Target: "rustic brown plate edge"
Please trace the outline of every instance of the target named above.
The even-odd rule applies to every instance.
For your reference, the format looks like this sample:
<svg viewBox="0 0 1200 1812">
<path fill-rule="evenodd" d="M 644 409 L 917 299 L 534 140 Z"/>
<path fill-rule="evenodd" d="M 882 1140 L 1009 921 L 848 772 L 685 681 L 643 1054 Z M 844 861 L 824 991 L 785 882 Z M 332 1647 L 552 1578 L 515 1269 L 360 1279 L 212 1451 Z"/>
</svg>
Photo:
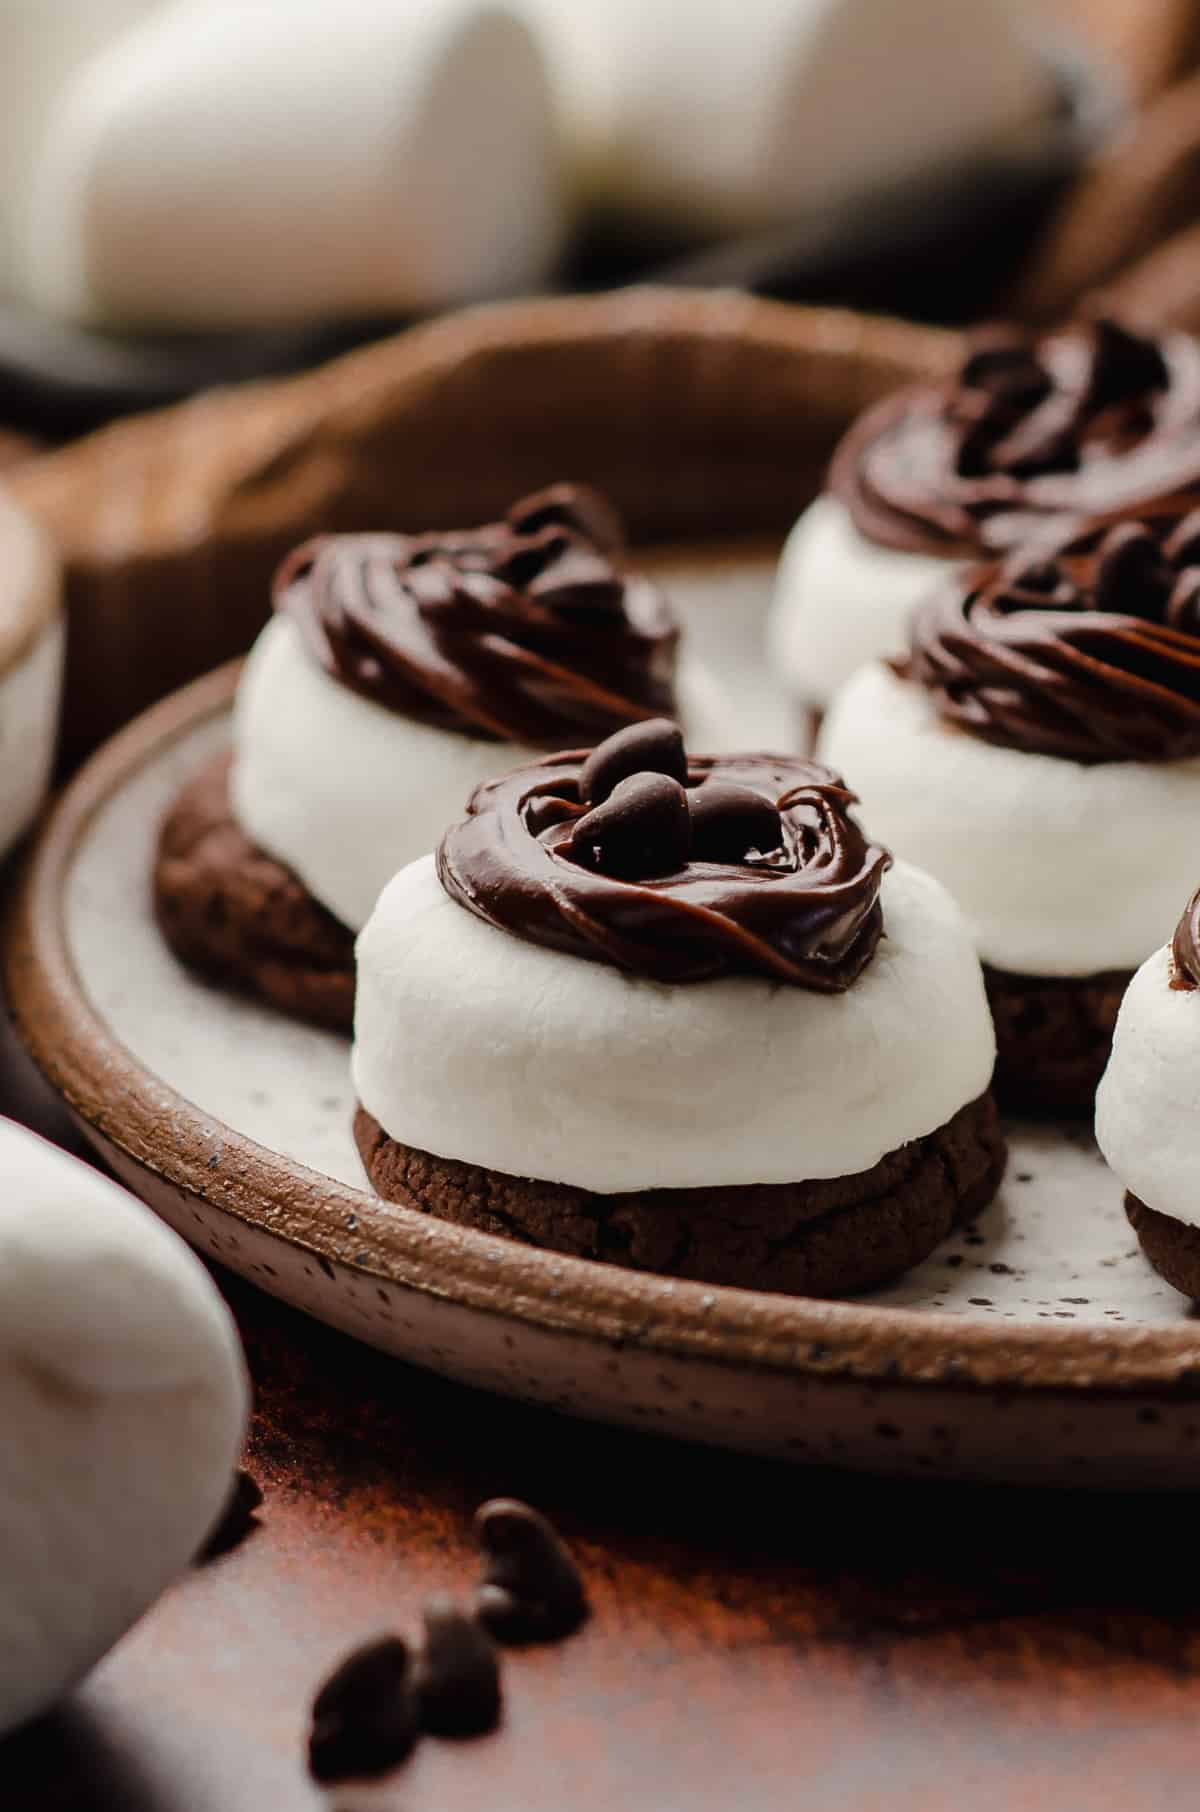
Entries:
<svg viewBox="0 0 1200 1812">
<path fill-rule="evenodd" d="M 2 958 L 9 1003 L 18 1032 L 38 1067 L 76 1116 L 146 1170 L 241 1221 L 264 1228 L 315 1255 L 364 1274 L 544 1329 L 735 1365 L 882 1384 L 921 1383 L 1010 1390 L 1135 1391 L 1200 1394 L 1200 1339 L 1193 1328 L 997 1330 L 985 1324 L 953 1324 L 933 1312 L 786 1297 L 646 1275 L 535 1249 L 437 1221 L 338 1183 L 274 1153 L 208 1116 L 141 1066 L 109 1031 L 88 999 L 70 956 L 63 917 L 63 884 L 75 850 L 97 812 L 147 759 L 230 705 L 239 667 L 235 661 L 168 697 L 110 740 L 82 769 L 47 816 L 17 883 L 4 929 Z M 372 1247 L 377 1264 L 361 1263 L 364 1242 Z M 343 1226 L 347 1212 L 358 1217 L 353 1236 Z"/>
</svg>

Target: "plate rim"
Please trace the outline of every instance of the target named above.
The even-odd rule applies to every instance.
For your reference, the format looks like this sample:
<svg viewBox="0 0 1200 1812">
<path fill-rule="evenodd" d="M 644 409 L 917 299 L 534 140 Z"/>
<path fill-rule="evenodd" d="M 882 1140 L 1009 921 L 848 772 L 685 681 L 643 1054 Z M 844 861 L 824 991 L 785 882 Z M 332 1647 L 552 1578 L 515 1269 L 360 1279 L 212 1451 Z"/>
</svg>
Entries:
<svg viewBox="0 0 1200 1812">
<path fill-rule="evenodd" d="M 882 1385 L 903 1383 L 990 1391 L 1200 1395 L 1200 1333 L 1193 1327 L 1101 1328 L 950 1322 L 938 1311 L 784 1296 L 627 1270 L 530 1246 L 447 1223 L 320 1174 L 257 1143 L 198 1108 L 139 1062 L 108 1027 L 90 999 L 70 953 L 64 914 L 65 883 L 73 858 L 98 812 L 141 768 L 231 705 L 241 663 L 235 660 L 168 696 L 110 739 L 85 764 L 47 813 L 19 874 L 5 917 L 0 960 L 14 1024 L 33 1061 L 78 1119 L 150 1173 L 228 1216 L 281 1237 L 319 1261 L 551 1332 L 753 1369 Z"/>
</svg>

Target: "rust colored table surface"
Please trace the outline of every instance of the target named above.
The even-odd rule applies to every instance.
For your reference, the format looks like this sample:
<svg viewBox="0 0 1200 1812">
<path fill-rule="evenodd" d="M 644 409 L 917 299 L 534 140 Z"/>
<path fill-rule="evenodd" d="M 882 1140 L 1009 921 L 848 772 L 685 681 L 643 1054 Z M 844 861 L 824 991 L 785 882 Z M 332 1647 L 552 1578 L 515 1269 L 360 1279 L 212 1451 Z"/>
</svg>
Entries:
<svg viewBox="0 0 1200 1812">
<path fill-rule="evenodd" d="M 267 1496 L 259 1528 L 235 1551 L 182 1580 L 58 1713 L 0 1746 L 0 1806 L 11 1812 L 473 1812 L 775 1812 L 794 1807 L 846 1812 L 955 1812 L 1047 1806 L 1065 1812 L 1191 1807 L 1200 1747 L 1200 1585 L 1193 1556 L 1197 1508 L 1192 1498 L 1092 1497 L 912 1484 L 791 1469 L 587 1426 L 450 1385 L 372 1353 L 237 1282 L 222 1278 L 245 1338 L 257 1401 L 249 1461 Z M 469 1522 L 475 1504 L 497 1491 L 525 1496 L 556 1519 L 586 1568 L 595 1615 L 567 1645 L 512 1654 L 505 1665 L 506 1716 L 497 1735 L 467 1744 L 425 1742 L 407 1766 L 378 1787 L 321 1794 L 306 1779 L 301 1753 L 311 1689 L 344 1650 L 375 1630 L 411 1626 L 431 1589 L 465 1590 L 475 1573 Z M 61 1134 L 63 1123 L 0 1055 L 0 1108 Z"/>
</svg>

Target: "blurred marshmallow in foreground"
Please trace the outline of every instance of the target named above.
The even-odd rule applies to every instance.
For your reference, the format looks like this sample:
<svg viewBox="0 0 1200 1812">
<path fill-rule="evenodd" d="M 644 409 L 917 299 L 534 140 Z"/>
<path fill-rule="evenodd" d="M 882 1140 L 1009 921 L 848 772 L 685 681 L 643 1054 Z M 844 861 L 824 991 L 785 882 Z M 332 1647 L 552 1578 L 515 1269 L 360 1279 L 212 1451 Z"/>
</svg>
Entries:
<svg viewBox="0 0 1200 1812">
<path fill-rule="evenodd" d="M 15 287 L 14 262 L 28 230 L 28 198 L 35 168 L 43 149 L 47 119 L 62 89 L 84 65 L 160 4 L 163 0 L 0 0 L 0 295 Z"/>
<path fill-rule="evenodd" d="M 34 176 L 24 280 L 33 303 L 69 319 L 145 327 L 211 329 L 427 309 L 537 286 L 553 268 L 562 236 L 560 172 L 550 94 L 541 53 L 530 30 L 505 7 L 476 0 L 177 0 L 113 45 L 64 88 L 48 122 L 45 154 Z"/>
<path fill-rule="evenodd" d="M 545 33 L 580 191 L 593 203 L 622 212 L 674 220 L 697 229 L 744 231 L 789 224 L 810 209 L 835 206 L 882 186 L 929 174 L 974 154 L 1013 148 L 1053 107 L 1052 83 L 1011 0 L 691 0 L 683 7 L 657 0 L 525 0 L 527 11 Z"/>
<path fill-rule="evenodd" d="M 64 641 L 58 565 L 40 529 L 0 489 L 0 859 L 29 826 L 48 786 L 57 735 Z"/>
<path fill-rule="evenodd" d="M 245 1429 L 248 1394 L 241 1349 L 232 1319 L 202 1265 L 175 1234 L 115 1184 L 10 1121 L 0 1120 L 0 1492 L 0 1734 L 51 1705 L 95 1664 L 191 1561 L 229 1499 Z"/>
</svg>

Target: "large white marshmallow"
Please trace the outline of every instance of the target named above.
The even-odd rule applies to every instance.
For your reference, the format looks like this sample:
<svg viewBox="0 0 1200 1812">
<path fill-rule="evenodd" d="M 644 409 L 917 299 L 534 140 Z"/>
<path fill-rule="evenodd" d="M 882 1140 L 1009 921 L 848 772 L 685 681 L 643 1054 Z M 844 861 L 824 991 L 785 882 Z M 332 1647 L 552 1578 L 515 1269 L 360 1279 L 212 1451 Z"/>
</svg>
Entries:
<svg viewBox="0 0 1200 1812">
<path fill-rule="evenodd" d="M 60 608 L 59 569 L 40 531 L 0 491 L 0 858 L 27 828 L 43 798 L 48 783 L 57 734 L 64 640 Z"/>
<path fill-rule="evenodd" d="M 560 172 L 550 93 L 540 52 L 530 32 L 506 7 L 483 0 L 432 0 L 396 5 L 378 0 L 176 0 L 113 45 L 64 88 L 49 123 L 45 154 L 34 176 L 24 281 L 36 304 L 69 318 L 161 327 L 217 328 L 434 308 L 538 285 L 552 269 L 562 236 Z"/>
<path fill-rule="evenodd" d="M 48 126 L 61 93 L 85 66 L 139 20 L 162 4 L 163 0 L 0 0 L 0 294 L 21 288 L 20 257 L 30 229 L 29 202 L 35 172 L 46 154 Z"/>
<path fill-rule="evenodd" d="M 843 207 L 859 195 L 1011 141 L 1050 111 L 1050 88 L 1013 8 L 1002 0 L 972 0 L 969 30 L 964 30 L 960 0 L 689 0 L 685 8 L 636 0 L 525 0 L 526 9 L 546 33 L 580 190 L 586 198 L 619 211 L 661 217 L 701 230 L 746 230 L 792 224 L 808 210 Z"/>
<path fill-rule="evenodd" d="M 115 1184 L 9 1121 L 0 1121 L 0 1598 L 0 1732 L 13 1728 L 50 1705 L 88 1671 L 189 1563 L 227 1502 L 245 1429 L 248 1393 L 240 1345 L 230 1316 L 202 1265 L 170 1230 Z"/>
<path fill-rule="evenodd" d="M 822 711 L 842 685 L 865 663 L 901 656 L 907 650 L 909 621 L 914 607 L 953 570 L 954 563 L 934 556 L 903 552 L 874 545 L 861 535 L 843 503 L 826 494 L 811 504 L 794 526 L 782 553 L 767 625 L 768 651 L 785 687 L 803 704 Z"/>
<path fill-rule="evenodd" d="M 1111 1057 L 1097 1094 L 1096 1137 L 1105 1158 L 1122 1183 L 1152 1209 L 1192 1225 L 1200 1225 L 1200 990 L 1177 990 L 1170 988 L 1170 949 L 1164 945 L 1147 960 L 1132 979 L 1117 1019 Z"/>
<path fill-rule="evenodd" d="M 919 871 L 898 864 L 882 883 L 885 934 L 872 961 L 847 992 L 831 996 L 746 976 L 672 987 L 521 940 L 480 920 L 445 895 L 429 857 L 405 869 L 389 884 L 360 939 L 353 1074 L 359 1100 L 393 1138 L 419 1149 L 500 1171 L 604 1192 L 781 1183 L 854 1174 L 876 1164 L 886 1153 L 941 1126 L 988 1087 L 996 1048 L 979 968 L 961 917 L 942 887 Z"/>
<path fill-rule="evenodd" d="M 446 828 L 463 816 L 469 796 L 478 785 L 538 756 L 536 749 L 452 733 L 414 721 L 366 699 L 327 674 L 306 651 L 294 623 L 277 614 L 262 633 L 248 661 L 238 689 L 234 715 L 235 756 L 230 786 L 236 818 L 253 841 L 295 872 L 312 895 L 355 932 L 364 925 L 384 885 L 400 867 L 435 848 Z M 720 693 L 707 674 L 683 657 L 678 686 L 683 726 L 694 751 L 728 752 L 730 720 Z"/>
<path fill-rule="evenodd" d="M 861 817 L 874 839 L 937 876 L 961 905 L 985 962 L 1005 971 L 1042 976 L 1082 976 L 1137 967 L 1157 945 L 1196 882 L 1196 827 L 1200 817 L 1200 760 L 1160 763 L 1116 762 L 1088 765 L 989 744 L 943 722 L 929 693 L 877 665 L 862 669 L 834 701 L 819 737 L 819 756 L 844 774 L 861 801 Z"/>
</svg>

